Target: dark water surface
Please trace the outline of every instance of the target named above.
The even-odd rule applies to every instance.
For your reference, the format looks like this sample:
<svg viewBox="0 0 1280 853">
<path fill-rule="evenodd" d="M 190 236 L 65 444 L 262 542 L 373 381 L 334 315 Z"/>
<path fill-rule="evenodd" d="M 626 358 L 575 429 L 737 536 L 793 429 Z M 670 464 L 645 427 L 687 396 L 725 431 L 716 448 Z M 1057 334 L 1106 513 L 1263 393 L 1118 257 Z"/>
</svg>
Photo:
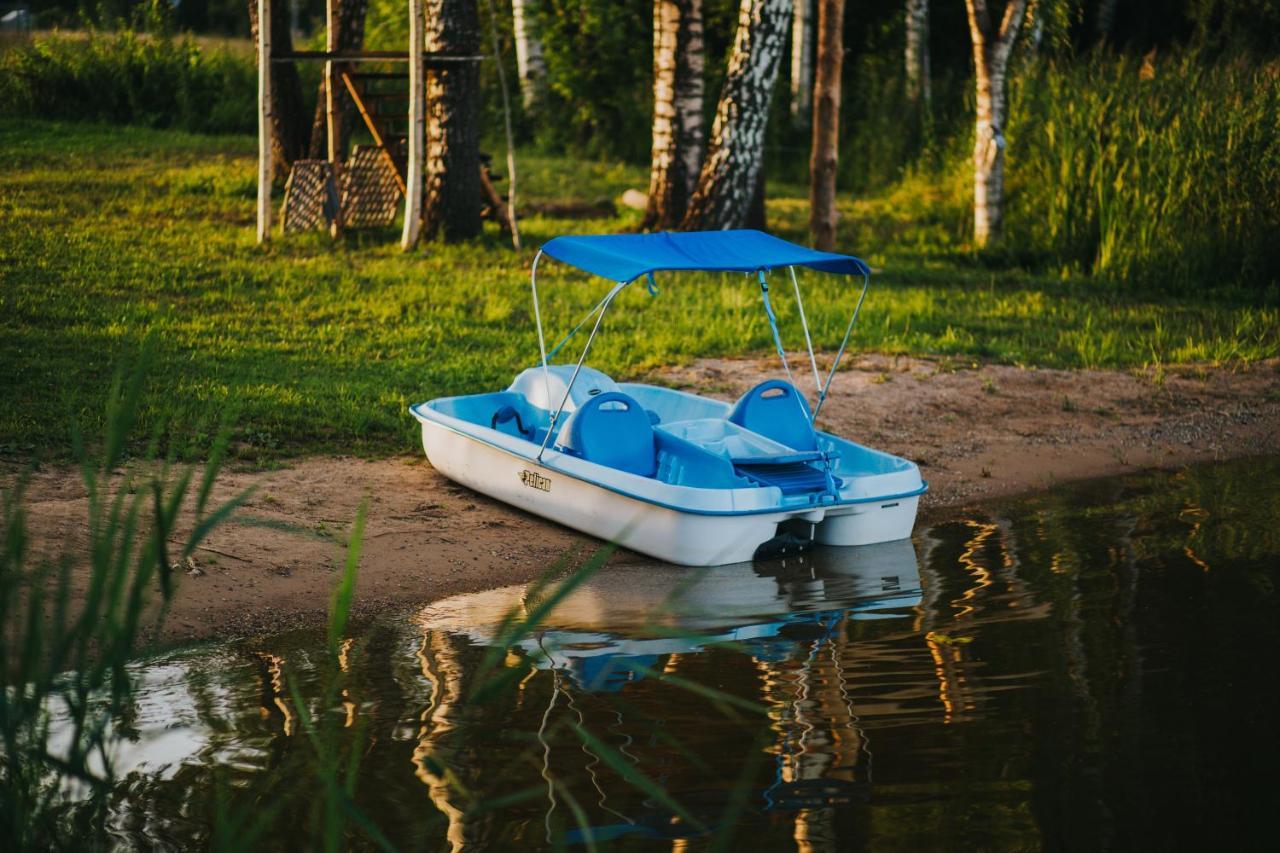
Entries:
<svg viewBox="0 0 1280 853">
<path fill-rule="evenodd" d="M 785 562 L 696 571 L 638 563 L 604 568 L 559 603 L 538 631 L 496 642 L 504 614 L 535 611 L 551 594 L 514 587 L 446 600 L 424 611 L 363 626 L 343 647 L 344 691 L 327 714 L 318 706 L 326 659 L 323 635 L 306 633 L 188 649 L 144 664 L 134 742 L 122 753 L 113 828 L 125 845 L 208 846 L 219 821 L 243 836 L 260 819 L 264 848 L 307 848 L 319 821 L 318 751 L 359 758 L 354 801 L 396 847 L 407 849 L 528 849 L 595 844 L 612 849 L 955 849 L 1106 849 L 1264 846 L 1280 810 L 1276 691 L 1280 642 L 1280 461 L 1272 458 L 1091 482 L 918 529 L 914 541 L 862 549 L 828 549 Z M 333 735 L 317 744 L 304 731 L 303 711 L 333 722 Z M 370 848 L 369 835 L 354 827 L 348 842 Z"/>
</svg>

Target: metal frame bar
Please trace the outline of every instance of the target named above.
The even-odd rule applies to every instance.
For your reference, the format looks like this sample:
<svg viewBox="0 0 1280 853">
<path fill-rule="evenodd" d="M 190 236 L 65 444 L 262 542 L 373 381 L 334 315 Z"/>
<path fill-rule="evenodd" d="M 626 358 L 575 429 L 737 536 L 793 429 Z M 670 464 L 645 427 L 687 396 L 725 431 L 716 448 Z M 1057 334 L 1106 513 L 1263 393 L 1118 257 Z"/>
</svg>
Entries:
<svg viewBox="0 0 1280 853">
<path fill-rule="evenodd" d="M 863 272 L 863 286 L 840 347 L 834 360 L 826 382 L 821 391 L 813 416 L 815 422 L 828 395 L 829 389 L 839 364 L 844 354 L 850 337 L 857 320 L 869 286 L 869 273 Z"/>
<path fill-rule="evenodd" d="M 531 284 L 533 303 L 544 377 L 545 392 L 548 402 L 550 401 L 550 393 L 548 360 L 543 327 L 541 322 L 538 296 L 536 286 L 536 277 L 539 262 L 544 253 L 539 249 L 532 263 L 531 276 Z"/>
<path fill-rule="evenodd" d="M 615 285 L 609 293 L 602 304 L 594 325 L 556 411 L 552 416 L 545 435 L 535 459 L 541 464 L 543 454 L 551 438 L 559 418 L 563 411 L 578 376 L 605 315 L 613 299 L 630 282 L 622 282 Z M 544 370 L 548 369 L 544 360 Z"/>
<path fill-rule="evenodd" d="M 804 309 L 794 265 L 787 266 L 795 294 L 797 305 L 815 381 L 815 393 L 821 388 L 821 381 L 806 315 Z"/>
<path fill-rule="evenodd" d="M 327 51 L 294 51 L 273 53 L 270 57 L 270 62 L 317 61 L 331 61 L 347 63 L 372 62 L 410 62 L 410 53 L 403 51 Z M 435 53 L 422 53 L 424 67 L 443 67 L 456 64 L 483 61 L 487 56 L 458 56 Z"/>
</svg>

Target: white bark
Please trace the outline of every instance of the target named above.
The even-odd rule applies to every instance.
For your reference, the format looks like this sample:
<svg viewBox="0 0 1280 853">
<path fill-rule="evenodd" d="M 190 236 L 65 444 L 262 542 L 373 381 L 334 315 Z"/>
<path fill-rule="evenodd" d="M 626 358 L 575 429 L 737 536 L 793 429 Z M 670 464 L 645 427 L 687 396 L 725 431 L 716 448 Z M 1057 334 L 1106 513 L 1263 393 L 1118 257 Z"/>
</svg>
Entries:
<svg viewBox="0 0 1280 853">
<path fill-rule="evenodd" d="M 271 200 L 273 176 L 271 62 L 271 9 L 270 0 L 258 0 L 258 17 L 259 23 L 257 48 L 259 83 L 258 91 L 259 145 L 257 216 L 257 241 L 264 244 L 269 239 L 271 224 Z"/>
<path fill-rule="evenodd" d="M 546 67 L 536 22 L 537 10 L 537 0 L 512 0 L 513 25 L 517 65 L 522 101 L 525 109 L 534 109 L 541 101 L 545 92 Z"/>
<path fill-rule="evenodd" d="M 745 222 L 762 165 L 764 139 L 770 104 L 786 41 L 791 0 L 741 0 L 738 26 L 727 74 L 712 127 L 709 149 L 683 225 L 687 229 L 720 229 L 740 227 Z"/>
<path fill-rule="evenodd" d="M 966 0 L 975 67 L 976 107 L 974 162 L 975 171 L 974 238 L 977 246 L 985 246 L 998 239 L 1001 231 L 1003 208 L 1003 188 L 1007 99 L 1006 78 L 1009 58 L 1025 15 L 1028 0 L 1007 0 L 1001 22 L 997 27 L 990 15 L 986 0 Z"/>
<path fill-rule="evenodd" d="M 408 251 L 415 246 L 421 233 L 422 219 L 425 110 L 425 83 L 422 57 L 424 42 L 424 26 L 422 0 L 409 0 L 409 96 L 407 170 L 404 218 L 401 241 L 402 250 Z"/>
<path fill-rule="evenodd" d="M 704 145 L 704 57 L 701 0 L 654 0 L 654 99 L 653 142 L 650 183 L 644 228 L 674 228 L 682 220 L 699 171 Z"/>
<path fill-rule="evenodd" d="M 917 108 L 927 110 L 931 102 L 931 78 L 929 40 L 929 0 L 906 0 L 905 76 L 906 84 L 905 88 L 908 101 Z"/>
<path fill-rule="evenodd" d="M 790 88 L 791 100 L 790 104 L 792 121 L 799 126 L 808 121 L 811 110 L 814 71 L 813 58 L 814 0 L 793 0 L 793 16 L 791 50 Z"/>
</svg>

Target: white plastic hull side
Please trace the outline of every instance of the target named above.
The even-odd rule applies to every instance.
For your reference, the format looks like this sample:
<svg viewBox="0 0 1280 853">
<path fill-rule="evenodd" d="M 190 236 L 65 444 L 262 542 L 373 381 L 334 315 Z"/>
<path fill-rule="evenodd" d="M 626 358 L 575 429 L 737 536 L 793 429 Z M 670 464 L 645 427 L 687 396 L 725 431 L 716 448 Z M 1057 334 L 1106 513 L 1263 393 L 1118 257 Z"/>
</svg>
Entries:
<svg viewBox="0 0 1280 853">
<path fill-rule="evenodd" d="M 918 507 L 918 495 L 907 498 L 895 499 L 840 508 L 838 514 L 830 513 L 815 529 L 815 543 L 834 546 L 863 546 L 909 538 L 913 529 Z"/>
<path fill-rule="evenodd" d="M 663 561 L 690 566 L 711 566 L 750 561 L 759 547 L 777 534 L 778 524 L 788 518 L 805 517 L 816 522 L 816 540 L 828 544 L 871 544 L 910 537 L 918 498 L 903 499 L 884 509 L 877 503 L 821 509 L 723 515 L 682 512 L 637 499 L 551 469 L 428 420 L 422 420 L 423 445 L 430 463 L 448 478 L 511 505 L 591 535 Z"/>
</svg>

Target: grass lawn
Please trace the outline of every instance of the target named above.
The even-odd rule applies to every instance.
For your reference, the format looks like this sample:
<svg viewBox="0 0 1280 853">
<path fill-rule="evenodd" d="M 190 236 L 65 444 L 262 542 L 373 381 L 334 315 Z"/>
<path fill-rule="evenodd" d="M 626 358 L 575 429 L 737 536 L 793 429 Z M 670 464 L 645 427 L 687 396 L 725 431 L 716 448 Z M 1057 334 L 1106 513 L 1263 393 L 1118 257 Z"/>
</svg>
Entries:
<svg viewBox="0 0 1280 853">
<path fill-rule="evenodd" d="M 228 408 L 237 411 L 239 456 L 259 460 L 310 452 L 390 453 L 415 448 L 418 432 L 405 407 L 421 399 L 497 388 L 537 359 L 527 272 L 536 246 L 556 234 L 633 228 L 639 214 L 586 222 L 531 218 L 522 223 L 527 248 L 518 256 L 493 226 L 472 246 L 429 245 L 410 255 L 400 253 L 393 233 L 352 233 L 335 245 L 321 234 L 278 238 L 264 250 L 253 243 L 254 140 L 113 127 L 4 120 L 0 123 L 0 361 L 0 454 L 64 456 L 74 422 L 95 435 L 113 372 L 152 333 L 158 352 L 142 415 L 144 429 L 165 424 L 179 436 L 206 432 Z M 866 258 L 877 270 L 853 347 L 884 352 L 951 355 L 1049 367 L 1128 367 L 1194 361 L 1248 361 L 1280 354 L 1280 310 L 1226 297 L 1171 298 L 1130 293 L 1112 286 L 986 269 L 946 239 L 937 215 L 913 193 L 844 203 L 841 248 Z M 632 287 L 606 320 L 591 363 L 622 378 L 700 356 L 770 352 L 771 342 L 753 278 L 705 275 L 661 278 L 658 298 Z M 643 169 L 530 155 L 521 158 L 520 195 L 526 200 L 609 198 L 646 183 Z M 604 291 L 606 284 L 549 261 L 539 269 L 549 333 L 556 340 Z M 802 279 L 816 347 L 835 349 L 856 292 L 854 283 L 807 273 Z M 807 210 L 803 187 L 771 186 L 770 227 L 782 236 L 803 241 Z M 787 289 L 775 288 L 781 322 L 793 348 L 801 341 Z"/>
</svg>

